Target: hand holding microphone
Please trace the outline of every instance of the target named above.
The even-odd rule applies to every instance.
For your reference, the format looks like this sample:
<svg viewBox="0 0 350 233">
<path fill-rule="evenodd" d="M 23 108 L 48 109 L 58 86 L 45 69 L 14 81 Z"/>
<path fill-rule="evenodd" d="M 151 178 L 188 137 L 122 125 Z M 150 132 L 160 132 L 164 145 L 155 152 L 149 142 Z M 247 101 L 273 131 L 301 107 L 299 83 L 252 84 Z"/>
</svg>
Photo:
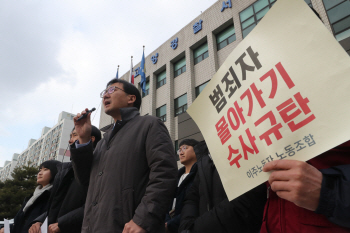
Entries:
<svg viewBox="0 0 350 233">
<path fill-rule="evenodd" d="M 80 116 L 77 120 L 77 121 L 81 121 L 80 120 L 87 117 L 89 113 L 91 113 L 96 110 L 96 108 L 92 108 L 91 110 L 86 111 L 86 113 Z"/>
<path fill-rule="evenodd" d="M 94 108 L 93 107 L 90 111 L 86 108 L 85 110 L 80 113 L 79 113 L 73 118 L 74 120 L 75 129 L 79 137 L 78 139 L 79 143 L 80 144 L 88 143 L 91 137 L 91 130 L 92 130 L 90 117 L 92 112 L 96 109 Z"/>
</svg>

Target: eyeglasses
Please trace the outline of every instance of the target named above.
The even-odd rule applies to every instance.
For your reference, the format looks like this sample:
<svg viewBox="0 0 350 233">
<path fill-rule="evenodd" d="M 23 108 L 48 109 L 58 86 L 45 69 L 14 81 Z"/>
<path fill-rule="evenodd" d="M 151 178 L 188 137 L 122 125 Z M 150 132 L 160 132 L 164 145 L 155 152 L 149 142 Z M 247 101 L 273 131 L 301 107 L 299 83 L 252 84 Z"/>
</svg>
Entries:
<svg viewBox="0 0 350 233">
<path fill-rule="evenodd" d="M 180 147 L 177 152 L 178 155 L 180 155 L 181 151 L 184 152 L 187 150 L 187 146 L 182 146 L 184 147 Z"/>
<path fill-rule="evenodd" d="M 116 86 L 110 86 L 110 87 L 106 89 L 100 93 L 100 97 L 103 98 L 104 95 L 108 93 L 108 94 L 112 94 L 116 89 L 118 89 L 126 93 L 124 90 Z"/>
</svg>

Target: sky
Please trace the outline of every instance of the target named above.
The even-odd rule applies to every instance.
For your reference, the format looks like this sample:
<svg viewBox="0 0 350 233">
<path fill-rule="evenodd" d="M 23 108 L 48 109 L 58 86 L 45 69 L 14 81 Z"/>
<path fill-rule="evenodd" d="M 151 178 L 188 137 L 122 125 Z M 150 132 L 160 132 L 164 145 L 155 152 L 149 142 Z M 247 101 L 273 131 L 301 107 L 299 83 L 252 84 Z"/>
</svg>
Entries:
<svg viewBox="0 0 350 233">
<path fill-rule="evenodd" d="M 115 76 L 119 64 L 119 77 L 130 70 L 130 56 L 134 57 L 133 65 L 141 61 L 143 44 L 145 47 L 145 57 L 149 54 L 217 1 L 211 0 L 140 0 L 128 1 L 116 0 L 86 1 L 80 0 L 42 1 L 34 0 L 32 1 L 0 1 L 0 159 L 0 166 L 2 168 L 6 160 L 12 160 L 13 153 L 20 153 L 26 149 L 30 139 L 39 139 L 43 127 L 52 127 L 57 123 L 59 112 L 64 111 L 76 114 L 86 107 L 91 108 L 100 106 L 99 94 L 104 88 L 106 83 Z M 92 124 L 99 126 L 100 108 L 92 114 Z"/>
</svg>

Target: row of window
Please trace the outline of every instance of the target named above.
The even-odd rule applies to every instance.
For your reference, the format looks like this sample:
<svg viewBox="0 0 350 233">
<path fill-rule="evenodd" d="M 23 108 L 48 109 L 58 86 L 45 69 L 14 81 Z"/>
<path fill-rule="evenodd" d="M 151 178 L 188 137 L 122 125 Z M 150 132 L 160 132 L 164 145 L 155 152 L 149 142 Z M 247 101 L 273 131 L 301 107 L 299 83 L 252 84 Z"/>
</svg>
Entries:
<svg viewBox="0 0 350 233">
<path fill-rule="evenodd" d="M 323 0 L 324 6 L 327 12 L 328 18 L 330 22 L 333 32 L 337 40 L 340 41 L 348 37 L 350 37 L 350 1 L 348 0 Z"/>
<path fill-rule="evenodd" d="M 265 15 L 273 5 L 276 1 L 277 0 L 258 0 L 247 8 L 241 12 L 239 13 L 242 31 L 243 38 L 245 38 L 255 27 Z M 311 8 L 312 6 L 311 0 L 305 0 L 306 4 L 307 3 Z M 334 1 L 332 0 L 327 0 L 330 1 Z"/>
<path fill-rule="evenodd" d="M 333 33 L 338 41 L 340 41 L 346 38 L 350 37 L 350 0 L 322 0 L 327 13 L 328 17 Z M 240 13 L 240 18 L 243 37 L 244 38 L 248 35 L 268 11 L 277 0 L 259 0 L 241 12 Z M 304 0 L 311 8 L 312 6 L 311 0 Z"/>
<path fill-rule="evenodd" d="M 187 94 L 185 94 L 179 97 L 174 100 L 174 110 L 175 114 L 173 115 L 177 116 L 183 113 L 187 110 Z M 162 120 L 164 123 L 166 120 L 166 104 L 156 109 L 156 116 Z M 208 82 L 205 83 L 195 88 L 195 91 L 196 97 L 200 94 L 208 83 Z"/>
</svg>

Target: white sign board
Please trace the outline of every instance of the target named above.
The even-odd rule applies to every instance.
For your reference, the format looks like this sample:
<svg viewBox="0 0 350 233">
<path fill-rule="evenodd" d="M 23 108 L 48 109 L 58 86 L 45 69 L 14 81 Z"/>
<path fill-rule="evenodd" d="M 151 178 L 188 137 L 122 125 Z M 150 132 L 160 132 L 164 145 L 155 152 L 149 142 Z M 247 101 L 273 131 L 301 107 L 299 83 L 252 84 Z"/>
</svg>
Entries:
<svg viewBox="0 0 350 233">
<path fill-rule="evenodd" d="M 350 58 L 321 21 L 303 0 L 278 0 L 254 29 L 232 52 L 199 96 L 187 111 L 195 121 L 204 136 L 224 186 L 227 195 L 230 201 L 269 179 L 269 173 L 262 172 L 263 165 L 272 160 L 287 159 L 306 161 L 350 139 Z"/>
</svg>

